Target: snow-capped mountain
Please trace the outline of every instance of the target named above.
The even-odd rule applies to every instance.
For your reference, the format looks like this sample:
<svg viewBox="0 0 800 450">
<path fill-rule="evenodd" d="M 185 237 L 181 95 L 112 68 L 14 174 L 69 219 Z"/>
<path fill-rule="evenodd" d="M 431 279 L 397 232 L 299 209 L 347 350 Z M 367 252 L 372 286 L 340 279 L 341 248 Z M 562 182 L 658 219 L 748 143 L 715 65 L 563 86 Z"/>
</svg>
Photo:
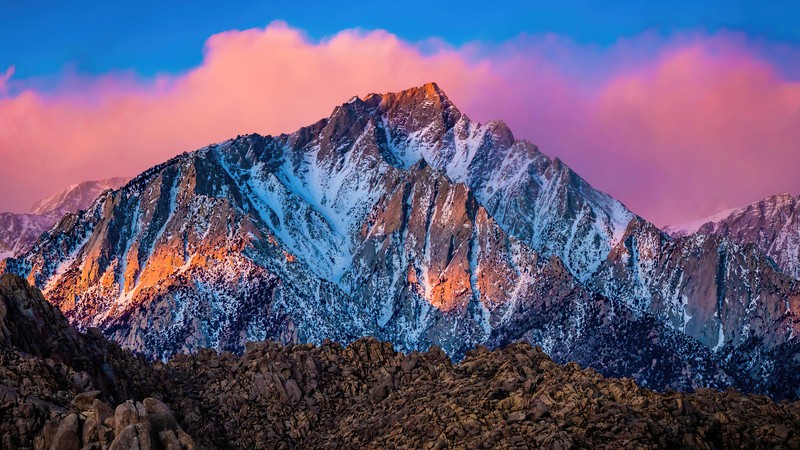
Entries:
<svg viewBox="0 0 800 450">
<path fill-rule="evenodd" d="M 651 387 L 754 386 L 749 374 L 722 357 L 721 343 L 738 350 L 746 335 L 764 340 L 752 351 L 770 350 L 793 340 L 798 288 L 755 250 L 720 244 L 711 250 L 718 260 L 703 254 L 702 243 L 680 244 L 627 210 L 621 203 L 593 188 L 559 160 L 548 158 L 529 142 L 516 140 L 503 122 L 476 123 L 460 112 L 434 83 L 406 91 L 355 98 L 335 109 L 330 117 L 290 134 L 275 136 L 248 135 L 183 154 L 144 172 L 119 189 L 102 194 L 88 210 L 68 215 L 20 258 L 6 260 L 4 270 L 27 276 L 79 327 L 97 326 L 120 343 L 158 358 L 204 346 L 236 350 L 247 340 L 273 339 L 283 342 L 349 341 L 368 334 L 392 342 L 401 350 L 418 350 L 437 344 L 456 357 L 477 344 L 497 346 L 521 339 L 539 345 L 557 359 L 591 365 L 608 375 L 633 377 Z M 733 264 L 741 260 L 754 275 L 729 289 Z M 743 309 L 730 307 L 744 301 L 745 292 L 759 296 Z M 759 352 L 767 365 L 773 357 Z"/>
<path fill-rule="evenodd" d="M 101 193 L 108 189 L 117 189 L 127 182 L 129 178 L 117 177 L 105 179 L 80 182 L 66 187 L 59 192 L 36 202 L 31 208 L 30 213 L 43 216 L 56 215 L 59 219 L 68 213 L 88 208 Z"/>
<path fill-rule="evenodd" d="M 725 237 L 697 234 L 675 240 L 651 224 L 639 219 L 632 222 L 624 237 L 611 253 L 592 281 L 595 290 L 608 297 L 620 299 L 635 310 L 650 313 L 661 322 L 694 338 L 742 372 L 746 372 L 754 383 L 768 383 L 787 372 L 782 367 L 792 366 L 789 372 L 798 370 L 796 334 L 800 329 L 798 314 L 800 307 L 800 283 L 780 271 L 768 256 L 753 244 L 738 244 Z M 793 389 L 798 394 L 796 384 L 777 389 Z"/>
<path fill-rule="evenodd" d="M 0 213 L 0 260 L 20 254 L 24 253 L 30 249 L 33 243 L 44 231 L 53 226 L 57 219 L 54 219 L 48 216 L 42 216 L 34 214 Z"/>
<path fill-rule="evenodd" d="M 745 206 L 719 212 L 711 216 L 682 225 L 672 226 L 665 229 L 671 236 L 682 237 L 697 233 L 701 235 L 726 237 L 739 244 L 755 244 L 775 261 L 784 272 L 800 280 L 800 199 L 788 194 L 779 194 Z"/>
<path fill-rule="evenodd" d="M 23 253 L 29 250 L 38 237 L 62 218 L 65 214 L 87 208 L 91 205 L 101 192 L 107 189 L 114 189 L 123 185 L 127 179 L 121 178 L 112 178 L 101 180 L 84 182 L 68 186 L 58 193 L 37 202 L 31 209 L 29 213 L 0 213 L 0 260 Z"/>
</svg>

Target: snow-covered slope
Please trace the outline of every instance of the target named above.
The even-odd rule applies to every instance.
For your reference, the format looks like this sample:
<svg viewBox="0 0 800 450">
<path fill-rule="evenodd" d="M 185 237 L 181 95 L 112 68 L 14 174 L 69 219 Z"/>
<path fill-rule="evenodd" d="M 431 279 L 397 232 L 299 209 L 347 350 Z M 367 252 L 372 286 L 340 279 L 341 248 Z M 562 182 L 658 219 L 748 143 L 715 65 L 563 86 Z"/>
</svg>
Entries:
<svg viewBox="0 0 800 450">
<path fill-rule="evenodd" d="M 382 113 L 378 126 L 386 133 L 387 146 L 404 167 L 420 159 L 445 172 L 451 180 L 463 183 L 470 187 L 479 201 L 506 231 L 525 242 L 545 257 L 558 256 L 581 282 L 587 280 L 605 258 L 613 245 L 618 242 L 634 215 L 622 204 L 606 194 L 596 190 L 558 159 L 552 160 L 538 151 L 536 146 L 524 140 L 515 140 L 511 131 L 501 120 L 480 124 L 472 121 L 455 107 L 433 82 L 417 90 L 404 91 L 400 93 L 368 96 L 364 101 L 368 108 L 374 104 Z"/>
<path fill-rule="evenodd" d="M 32 214 L 0 213 L 0 260 L 20 254 L 30 249 L 31 246 L 40 235 L 56 222 L 51 217 Z"/>
<path fill-rule="evenodd" d="M 89 181 L 68 186 L 59 193 L 37 202 L 28 214 L 8 213 L 0 213 L 0 260 L 20 254 L 28 251 L 39 236 L 51 227 L 66 214 L 88 208 L 102 191 L 109 189 L 118 188 L 127 180 L 123 178 L 112 178 L 98 181 Z"/>
<path fill-rule="evenodd" d="M 689 326 L 674 326 L 671 303 L 655 301 L 653 284 L 661 268 L 651 260 L 668 237 L 627 210 L 622 204 L 593 188 L 559 160 L 546 157 L 532 144 L 516 139 L 502 122 L 475 123 L 460 112 L 434 83 L 401 92 L 356 98 L 336 108 L 331 116 L 294 133 L 277 136 L 248 135 L 186 153 L 144 172 L 120 189 L 104 193 L 88 210 L 68 215 L 21 258 L 7 260 L 4 269 L 28 277 L 79 327 L 97 326 L 128 347 L 158 358 L 204 346 L 236 350 L 247 340 L 272 339 L 287 342 L 347 341 L 370 334 L 408 351 L 438 345 L 456 357 L 480 342 L 493 347 L 520 339 L 541 345 L 558 360 L 576 360 L 610 375 L 635 377 L 640 383 L 653 387 L 748 386 L 750 381 L 711 350 L 719 343 L 703 337 L 716 318 L 697 314 Z M 795 288 L 756 258 L 752 270 L 766 274 L 757 289 L 776 293 L 747 314 L 783 318 L 777 331 L 768 326 L 753 328 L 776 345 L 789 340 L 794 324 L 785 318 L 797 309 Z M 640 258 L 639 241 L 658 243 L 658 250 Z M 706 301 L 701 295 L 687 295 L 690 314 Z M 705 259 L 696 278 L 716 276 Z M 743 292 L 731 289 L 722 304 Z M 680 263 L 675 270 L 689 272 L 692 266 Z"/>
<path fill-rule="evenodd" d="M 785 273 L 800 279 L 800 200 L 789 194 L 779 194 L 739 208 L 725 210 L 706 218 L 700 219 L 687 224 L 672 226 L 665 229 L 671 236 L 682 237 L 697 233 L 701 235 L 726 237 L 739 244 L 754 244 L 769 255 Z"/>
<path fill-rule="evenodd" d="M 765 254 L 752 244 L 739 244 L 723 237 L 698 234 L 676 239 L 670 238 L 651 224 L 639 220 L 632 224 L 621 243 L 616 246 L 593 280 L 598 291 L 609 297 L 622 299 L 637 310 L 649 312 L 668 324 L 695 338 L 714 351 L 722 350 L 726 345 L 735 348 L 754 336 L 774 346 L 792 340 L 800 328 L 797 314 L 800 301 L 800 284 L 779 271 Z"/>
</svg>

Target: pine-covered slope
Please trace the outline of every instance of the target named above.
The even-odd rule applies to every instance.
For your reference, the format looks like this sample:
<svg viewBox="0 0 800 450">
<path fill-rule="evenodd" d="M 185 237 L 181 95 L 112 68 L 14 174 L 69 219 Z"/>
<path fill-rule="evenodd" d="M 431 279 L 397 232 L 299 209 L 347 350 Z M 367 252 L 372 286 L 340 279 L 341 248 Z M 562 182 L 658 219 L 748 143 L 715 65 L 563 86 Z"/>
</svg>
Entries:
<svg viewBox="0 0 800 450">
<path fill-rule="evenodd" d="M 758 279 L 747 279 L 752 292 L 769 292 L 752 308 L 728 312 L 727 302 L 742 302 L 746 287 L 726 288 L 710 302 L 709 280 L 718 276 L 719 261 L 707 258 L 678 258 L 672 240 L 587 183 L 560 161 L 547 158 L 528 142 L 516 140 L 502 122 L 474 123 L 459 111 L 434 83 L 399 93 L 358 97 L 336 108 L 330 117 L 289 135 L 274 136 L 249 135 L 183 154 L 143 173 L 118 190 L 106 192 L 87 210 L 66 217 L 24 256 L 5 261 L 5 270 L 28 277 L 79 327 L 97 326 L 123 345 L 158 358 L 203 347 L 241 350 L 245 341 L 271 339 L 283 342 L 322 342 L 325 338 L 346 342 L 371 334 L 406 351 L 425 349 L 435 343 L 457 358 L 480 342 L 493 347 L 519 340 L 540 344 L 558 360 L 575 360 L 612 376 L 630 375 L 646 386 L 687 388 L 694 386 L 754 385 L 750 373 L 716 353 L 718 318 L 756 332 L 759 351 L 793 340 L 797 288 L 774 271 L 766 259 L 734 247 L 727 262 L 743 257 Z M 654 245 L 644 257 L 640 242 Z M 674 284 L 677 294 L 658 294 Z M 724 284 L 736 274 L 722 271 Z M 683 272 L 690 282 L 674 283 Z M 684 323 L 686 310 L 694 317 Z"/>
</svg>

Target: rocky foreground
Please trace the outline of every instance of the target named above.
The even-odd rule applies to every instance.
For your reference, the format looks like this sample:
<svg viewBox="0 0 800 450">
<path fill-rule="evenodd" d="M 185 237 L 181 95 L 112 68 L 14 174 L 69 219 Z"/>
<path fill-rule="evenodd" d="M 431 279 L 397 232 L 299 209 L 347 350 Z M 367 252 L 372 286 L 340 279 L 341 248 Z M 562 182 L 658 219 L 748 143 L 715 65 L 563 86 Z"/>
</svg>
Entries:
<svg viewBox="0 0 800 450">
<path fill-rule="evenodd" d="M 192 356 L 178 356 L 166 363 L 150 364 L 104 339 L 95 329 L 84 335 L 69 327 L 62 315 L 19 277 L 0 277 L 0 446 L 4 448 L 68 449 L 317 448 L 620 448 L 800 448 L 800 403 L 775 403 L 766 397 L 704 390 L 689 394 L 675 392 L 659 393 L 638 387 L 631 380 L 609 379 L 574 364 L 558 365 L 539 349 L 521 343 L 490 352 L 482 347 L 469 353 L 456 365 L 439 349 L 405 355 L 394 351 L 391 345 L 367 338 L 345 346 L 338 344 L 283 346 L 269 342 L 249 344 L 243 356 L 203 350 Z"/>
</svg>

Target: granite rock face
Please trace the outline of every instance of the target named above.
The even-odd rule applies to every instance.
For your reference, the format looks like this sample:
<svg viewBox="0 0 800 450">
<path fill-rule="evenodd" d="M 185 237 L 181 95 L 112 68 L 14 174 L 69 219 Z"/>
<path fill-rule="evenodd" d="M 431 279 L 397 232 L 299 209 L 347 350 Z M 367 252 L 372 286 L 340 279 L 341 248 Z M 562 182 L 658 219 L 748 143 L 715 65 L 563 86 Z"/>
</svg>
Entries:
<svg viewBox="0 0 800 450">
<path fill-rule="evenodd" d="M 738 388 L 753 389 L 781 398 L 798 398 L 800 387 L 795 383 L 776 386 L 777 380 L 794 376 L 799 363 L 796 336 L 800 330 L 800 321 L 797 313 L 800 308 L 800 282 L 778 270 L 770 258 L 754 244 L 740 244 L 727 237 L 699 234 L 673 239 L 643 220 L 633 221 L 621 242 L 612 251 L 593 281 L 595 290 L 610 298 L 618 298 L 637 311 L 646 311 L 668 326 L 694 338 L 715 354 L 739 381 Z"/>
<path fill-rule="evenodd" d="M 671 226 L 664 229 L 672 236 L 683 237 L 695 234 L 724 237 L 740 244 L 754 244 L 772 258 L 783 271 L 796 279 L 800 279 L 800 202 L 797 197 L 785 193 L 768 197 L 752 204 L 719 212 L 713 215 L 687 224 Z"/>
</svg>

